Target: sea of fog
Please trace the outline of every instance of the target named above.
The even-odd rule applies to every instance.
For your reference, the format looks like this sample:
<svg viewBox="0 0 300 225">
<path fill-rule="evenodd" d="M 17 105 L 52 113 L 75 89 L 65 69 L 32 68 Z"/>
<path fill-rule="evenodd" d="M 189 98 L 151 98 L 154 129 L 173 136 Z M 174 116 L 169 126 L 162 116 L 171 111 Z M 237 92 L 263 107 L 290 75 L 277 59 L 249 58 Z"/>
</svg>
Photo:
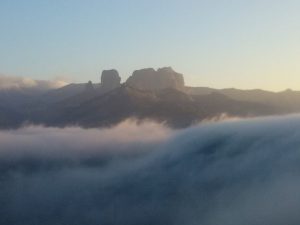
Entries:
<svg viewBox="0 0 300 225">
<path fill-rule="evenodd" d="M 201 124 L 184 130 L 174 130 L 152 122 L 142 122 L 126 121 L 114 127 L 103 129 L 84 129 L 73 127 L 61 129 L 30 126 L 15 130 L 0 130 L 0 224 L 9 225 L 184 225 L 300 225 L 300 115 L 293 116 L 273 117 Z"/>
</svg>

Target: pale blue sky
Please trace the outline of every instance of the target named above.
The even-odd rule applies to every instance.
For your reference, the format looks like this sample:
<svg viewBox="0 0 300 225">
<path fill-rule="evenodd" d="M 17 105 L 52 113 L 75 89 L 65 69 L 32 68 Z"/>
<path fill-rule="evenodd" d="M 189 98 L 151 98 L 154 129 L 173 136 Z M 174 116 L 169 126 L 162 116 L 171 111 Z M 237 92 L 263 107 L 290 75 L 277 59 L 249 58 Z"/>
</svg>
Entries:
<svg viewBox="0 0 300 225">
<path fill-rule="evenodd" d="M 300 1 L 294 0 L 210 0 L 204 1 L 196 0 L 92 0 L 0 0 L 0 73 L 42 79 L 49 79 L 59 76 L 65 76 L 79 82 L 90 80 L 98 81 L 102 69 L 117 68 L 124 81 L 135 68 L 172 66 L 175 70 L 185 74 L 187 85 L 198 86 L 252 88 L 262 88 L 272 90 L 281 90 L 288 87 L 300 90 Z"/>
</svg>

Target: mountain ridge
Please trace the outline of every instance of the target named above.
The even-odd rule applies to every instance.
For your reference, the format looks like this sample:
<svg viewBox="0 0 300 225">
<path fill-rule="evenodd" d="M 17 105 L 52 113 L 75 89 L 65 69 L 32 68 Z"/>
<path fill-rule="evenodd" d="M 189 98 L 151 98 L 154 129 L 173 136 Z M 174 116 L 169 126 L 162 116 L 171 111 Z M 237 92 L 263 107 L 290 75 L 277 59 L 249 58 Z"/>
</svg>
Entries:
<svg viewBox="0 0 300 225">
<path fill-rule="evenodd" d="M 152 69 L 135 70 L 132 75 L 123 84 L 117 70 L 104 70 L 101 77 L 101 83 L 97 84 L 90 82 L 78 84 L 69 84 L 63 87 L 42 92 L 18 91 L 0 91 L 0 128 L 12 128 L 28 124 L 38 124 L 48 126 L 57 126 L 61 127 L 68 126 L 96 127 L 111 126 L 129 118 L 134 118 L 138 120 L 149 119 L 159 122 L 163 122 L 172 127 L 186 127 L 223 114 L 235 117 L 250 117 L 294 113 L 300 112 L 300 92 L 289 90 L 281 92 L 271 92 L 258 89 L 252 90 L 241 90 L 232 88 L 226 89 L 217 89 L 206 87 L 192 87 L 184 86 L 184 78 L 182 74 L 175 72 L 170 66 L 156 70 Z"/>
</svg>

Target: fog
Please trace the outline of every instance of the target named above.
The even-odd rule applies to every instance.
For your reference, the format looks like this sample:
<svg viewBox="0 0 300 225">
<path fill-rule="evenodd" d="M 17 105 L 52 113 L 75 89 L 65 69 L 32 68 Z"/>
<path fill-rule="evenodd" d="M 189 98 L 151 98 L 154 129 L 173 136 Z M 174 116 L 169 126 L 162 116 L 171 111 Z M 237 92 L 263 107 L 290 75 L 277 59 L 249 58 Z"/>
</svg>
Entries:
<svg viewBox="0 0 300 225">
<path fill-rule="evenodd" d="M 0 90 L 16 89 L 27 88 L 32 88 L 45 90 L 57 88 L 64 86 L 68 83 L 67 82 L 61 79 L 51 80 L 48 81 L 44 80 L 35 80 L 31 78 L 14 76 L 9 76 L 2 74 L 0 74 Z"/>
<path fill-rule="evenodd" d="M 218 224 L 227 225 L 280 225 L 284 224 L 295 225 L 300 223 L 300 196 L 299 192 L 300 186 L 300 115 L 262 118 L 207 123 L 182 130 L 171 130 L 163 125 L 150 122 L 139 123 L 132 121 L 126 121 L 114 127 L 103 129 L 60 128 L 26 127 L 18 130 L 0 131 L 0 224 L 29 225 L 39 224 L 84 225 L 114 224 L 131 225 L 151 224 L 166 225 L 214 225 Z"/>
</svg>

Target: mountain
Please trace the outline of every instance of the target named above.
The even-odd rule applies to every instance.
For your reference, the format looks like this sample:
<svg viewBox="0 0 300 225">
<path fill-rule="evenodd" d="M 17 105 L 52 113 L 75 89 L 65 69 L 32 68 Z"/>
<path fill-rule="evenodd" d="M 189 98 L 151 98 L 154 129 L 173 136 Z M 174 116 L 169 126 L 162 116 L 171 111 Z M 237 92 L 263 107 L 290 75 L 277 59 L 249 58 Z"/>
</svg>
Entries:
<svg viewBox="0 0 300 225">
<path fill-rule="evenodd" d="M 190 87 L 184 86 L 184 79 L 182 74 L 176 72 L 170 67 L 165 67 L 157 70 L 150 68 L 137 70 L 121 85 L 121 79 L 117 71 L 113 69 L 103 71 L 101 77 L 101 83 L 95 84 L 91 82 L 76 84 L 69 84 L 60 88 L 43 90 L 28 88 L 8 89 L 0 90 L 0 128 L 14 128 L 20 126 L 24 123 L 42 124 L 48 126 L 70 126 L 95 127 L 110 126 L 129 118 L 134 118 L 138 120 L 151 119 L 159 122 L 163 122 L 172 127 L 186 127 L 204 120 L 208 120 L 225 115 L 231 117 L 252 117 L 300 112 L 300 92 L 289 90 L 281 92 L 272 92 L 261 90 L 217 89 L 206 87 Z"/>
<path fill-rule="evenodd" d="M 85 127 L 90 127 L 109 126 L 120 122 L 128 118 L 134 118 L 140 120 L 145 119 L 149 119 L 162 122 L 174 127 L 185 127 L 209 118 L 215 117 L 225 113 L 232 116 L 250 116 L 267 115 L 271 113 L 273 109 L 266 105 L 244 102 L 233 100 L 222 94 L 214 93 L 202 96 L 192 96 L 173 88 L 165 89 L 153 92 L 137 89 L 125 84 L 103 95 L 94 95 L 87 100 L 81 101 L 82 96 L 90 96 L 85 92 L 81 97 L 70 98 L 58 103 L 52 104 L 40 111 L 37 111 L 30 119 L 35 123 L 42 123 L 49 126 L 58 126 L 77 125 Z"/>
<path fill-rule="evenodd" d="M 18 126 L 26 120 L 26 115 L 28 111 L 30 111 L 32 103 L 38 101 L 39 96 L 43 95 L 48 91 L 46 90 L 33 88 L 21 87 L 16 88 L 6 89 L 0 89 L 0 128 L 13 128 Z"/>
<path fill-rule="evenodd" d="M 137 89 L 154 91 L 168 88 L 172 88 L 180 90 L 184 90 L 184 79 L 182 74 L 176 72 L 170 67 L 166 67 L 155 70 L 152 68 L 143 69 L 134 71 L 132 75 L 127 79 L 126 84 Z"/>
<path fill-rule="evenodd" d="M 230 98 L 236 100 L 240 101 L 244 101 L 269 105 L 284 113 L 291 113 L 300 112 L 300 91 L 293 91 L 289 89 L 281 92 L 274 92 L 257 89 L 249 90 L 241 90 L 232 88 L 226 89 L 216 89 L 204 87 L 186 87 L 185 90 L 186 93 L 192 95 L 204 95 L 209 94 L 215 92 L 225 95 Z"/>
</svg>

